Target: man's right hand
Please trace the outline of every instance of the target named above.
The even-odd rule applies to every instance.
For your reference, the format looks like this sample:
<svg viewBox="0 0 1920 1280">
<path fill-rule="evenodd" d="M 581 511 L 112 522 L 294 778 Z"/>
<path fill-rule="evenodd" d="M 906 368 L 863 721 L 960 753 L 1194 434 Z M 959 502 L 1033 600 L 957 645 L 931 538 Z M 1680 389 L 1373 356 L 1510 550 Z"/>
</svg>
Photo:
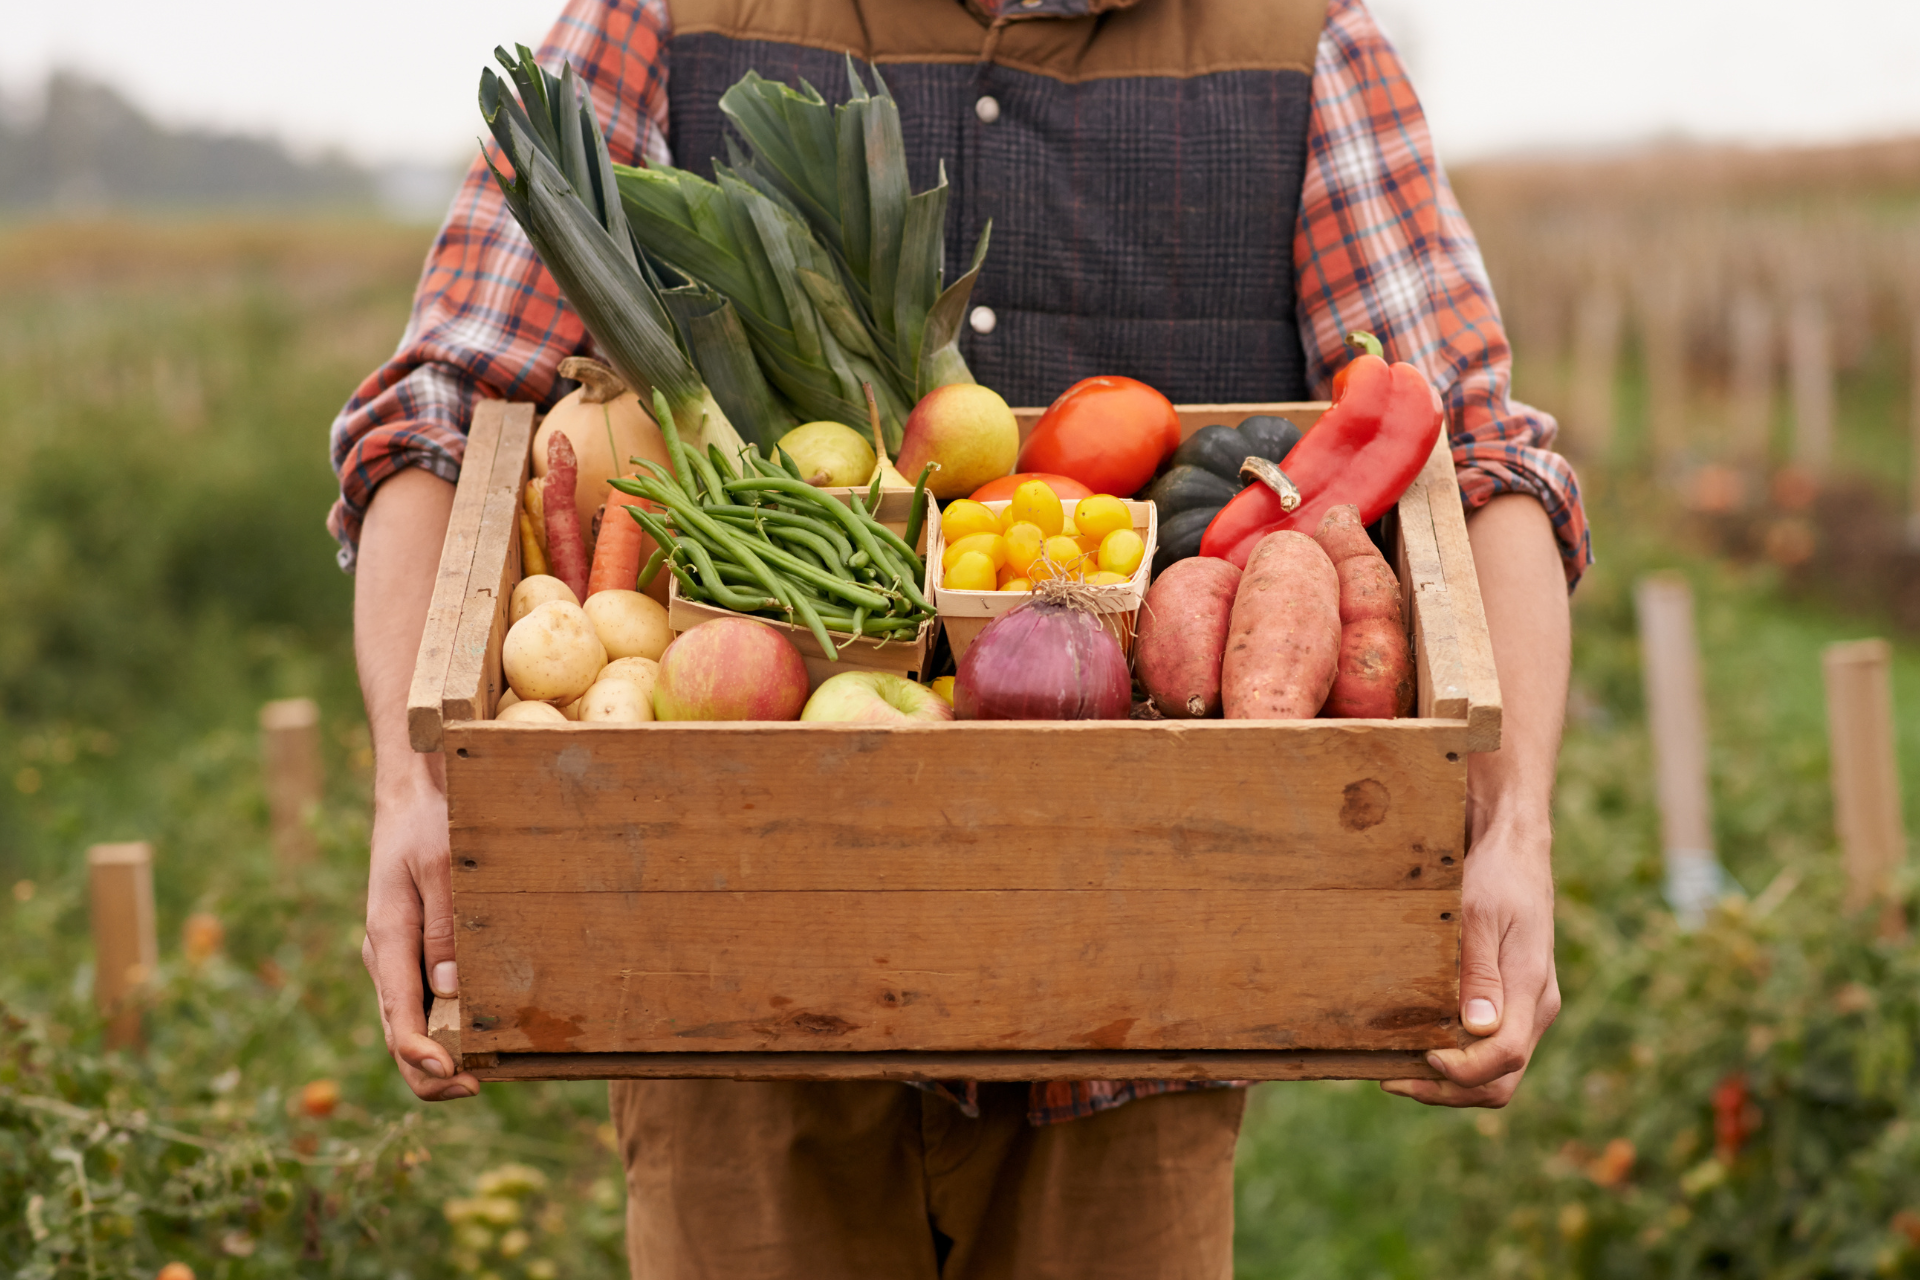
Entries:
<svg viewBox="0 0 1920 1280">
<path fill-rule="evenodd" d="M 447 1050 L 427 1036 L 421 980 L 423 965 L 435 996 L 449 999 L 457 994 L 453 914 L 450 890 L 447 804 L 444 792 L 430 772 L 376 799 L 368 893 L 367 928 L 361 956 L 376 986 L 386 1044 L 409 1087 L 424 1101 L 448 1100 L 476 1095 L 479 1087 L 476 1077 L 460 1071 Z"/>
<path fill-rule="evenodd" d="M 459 1069 L 450 1052 L 427 1037 L 422 978 L 423 958 L 435 995 L 450 998 L 457 993 L 447 805 L 442 757 L 413 752 L 408 737 L 407 700 L 452 504 L 454 487 L 422 470 L 410 468 L 390 477 L 376 492 L 362 527 L 355 587 L 355 652 L 375 753 L 374 817 L 368 891 L 367 930 L 361 956 L 376 986 L 386 1043 L 408 1085 L 423 1100 L 444 1100 L 476 1095 L 479 1081 Z"/>
</svg>

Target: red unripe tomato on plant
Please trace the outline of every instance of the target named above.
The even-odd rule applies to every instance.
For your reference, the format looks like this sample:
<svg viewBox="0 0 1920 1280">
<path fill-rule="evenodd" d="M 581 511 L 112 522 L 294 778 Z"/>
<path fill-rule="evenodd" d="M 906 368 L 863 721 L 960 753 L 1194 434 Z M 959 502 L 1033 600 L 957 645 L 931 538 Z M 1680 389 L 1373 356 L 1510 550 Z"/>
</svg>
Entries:
<svg viewBox="0 0 1920 1280">
<path fill-rule="evenodd" d="M 1065 476 L 1032 472 L 1021 472 L 990 481 L 968 496 L 977 503 L 1011 499 L 1018 486 L 1030 480 L 1038 480 L 1047 484 L 1061 500 L 1062 504 L 1070 508 L 1082 498 L 1093 496 L 1093 491 L 1079 481 Z"/>
<path fill-rule="evenodd" d="M 1180 424 L 1177 412 L 1167 398 L 1146 384 L 1126 377 L 1104 376 L 1085 379 L 1069 388 L 1047 409 L 1022 448 L 1018 463 L 1020 470 L 1057 473 L 1079 481 L 1094 492 L 1129 498 L 1149 482 L 1159 466 L 1180 444 Z"/>
</svg>

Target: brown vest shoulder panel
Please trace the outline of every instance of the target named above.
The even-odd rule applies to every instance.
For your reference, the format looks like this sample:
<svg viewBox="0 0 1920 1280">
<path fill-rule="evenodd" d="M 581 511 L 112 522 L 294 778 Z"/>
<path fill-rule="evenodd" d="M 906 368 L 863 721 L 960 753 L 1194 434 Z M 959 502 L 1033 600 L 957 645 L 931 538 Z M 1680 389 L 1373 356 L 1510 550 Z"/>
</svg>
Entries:
<svg viewBox="0 0 1920 1280">
<path fill-rule="evenodd" d="M 988 56 L 998 65 L 1071 83 L 1126 77 L 1192 77 L 1223 72 L 1292 70 L 1311 74 L 1327 0 L 1139 0 L 1129 7 L 1087 17 L 1011 20 L 991 28 L 954 0 L 669 0 L 674 35 L 715 34 L 735 39 L 769 41 L 850 54 L 877 63 L 971 63 Z"/>
</svg>

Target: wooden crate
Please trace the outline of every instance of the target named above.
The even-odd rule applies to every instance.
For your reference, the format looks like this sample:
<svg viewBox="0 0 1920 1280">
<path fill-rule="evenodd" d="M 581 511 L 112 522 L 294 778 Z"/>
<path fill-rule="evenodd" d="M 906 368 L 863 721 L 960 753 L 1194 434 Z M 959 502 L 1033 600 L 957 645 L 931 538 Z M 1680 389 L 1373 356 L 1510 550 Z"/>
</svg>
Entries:
<svg viewBox="0 0 1920 1280">
<path fill-rule="evenodd" d="M 1417 656 L 1418 717 L 1395 721 L 977 723 L 890 728 L 811 724 L 495 725 L 485 719 L 498 696 L 505 595 L 519 573 L 512 521 L 533 421 L 526 407 L 489 403 L 477 410 L 408 711 L 415 749 L 446 751 L 461 999 L 435 1004 L 431 1032 L 481 1078 L 721 1077 L 762 1079 L 1383 1078 L 1432 1075 L 1423 1052 L 1466 1042 L 1456 1017 L 1467 754 L 1499 746 L 1500 704 L 1460 502 L 1444 440 L 1391 519 Z M 1324 405 L 1184 408 L 1184 429 L 1278 411 L 1307 425 Z"/>
</svg>

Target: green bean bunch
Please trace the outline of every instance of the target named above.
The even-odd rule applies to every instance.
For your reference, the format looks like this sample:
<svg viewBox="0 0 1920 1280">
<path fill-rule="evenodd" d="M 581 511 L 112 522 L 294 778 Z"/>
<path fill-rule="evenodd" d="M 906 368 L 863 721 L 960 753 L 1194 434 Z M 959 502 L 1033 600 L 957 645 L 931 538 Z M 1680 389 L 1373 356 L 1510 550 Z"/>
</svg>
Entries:
<svg viewBox="0 0 1920 1280">
<path fill-rule="evenodd" d="M 837 660 L 839 646 L 828 632 L 885 639 L 911 637 L 934 612 L 921 591 L 925 565 L 912 548 L 922 522 L 928 466 L 918 480 L 905 539 L 875 519 L 881 492 L 877 475 L 863 505 L 857 493 L 849 505 L 805 482 L 791 456 L 775 445 L 776 458 L 763 457 L 756 445 L 739 453 L 737 468 L 716 445 L 702 453 L 683 444 L 661 392 L 655 391 L 656 414 L 672 467 L 633 458 L 651 474 L 612 481 L 617 490 L 658 503 L 663 512 L 624 508 L 658 544 L 638 579 L 643 591 L 663 568 L 676 575 L 682 595 L 733 611 L 769 616 L 808 627 L 827 657 Z"/>
</svg>

